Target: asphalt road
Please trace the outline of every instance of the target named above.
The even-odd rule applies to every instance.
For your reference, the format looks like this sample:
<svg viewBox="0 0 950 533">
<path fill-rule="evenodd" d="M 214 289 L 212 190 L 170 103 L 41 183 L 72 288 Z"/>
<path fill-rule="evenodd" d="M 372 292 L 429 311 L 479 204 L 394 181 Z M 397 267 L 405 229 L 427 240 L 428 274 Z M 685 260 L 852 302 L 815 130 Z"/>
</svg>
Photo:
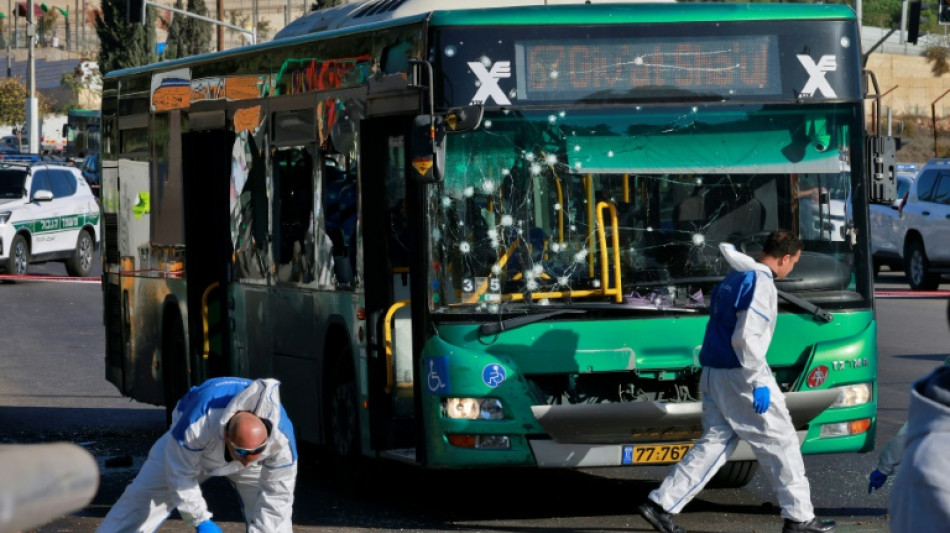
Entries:
<svg viewBox="0 0 950 533">
<path fill-rule="evenodd" d="M 5 309 L 0 332 L 0 443 L 67 441 L 82 445 L 96 457 L 100 470 L 100 487 L 90 506 L 50 522 L 36 532 L 92 532 L 139 467 L 150 445 L 164 430 L 164 409 L 126 400 L 105 380 L 101 292 L 99 284 L 56 281 L 0 283 Z M 295 531 L 351 533 L 373 531 L 431 532 L 436 531 L 501 532 L 592 532 L 651 531 L 636 513 L 636 506 L 664 475 L 668 467 L 579 471 L 485 470 L 466 472 L 422 472 L 406 467 L 383 468 L 359 494 L 347 493 L 330 484 L 319 466 L 305 461 L 298 480 L 295 509 Z M 909 384 L 939 364 L 950 352 L 950 336 L 945 319 L 947 284 L 940 295 L 923 299 L 904 293 L 878 299 L 881 398 L 877 442 L 878 451 L 895 434 L 905 417 Z M 890 483 L 872 496 L 866 494 L 866 478 L 876 462 L 877 453 L 805 457 L 817 514 L 838 519 L 840 532 L 886 533 L 886 502 Z M 780 532 L 781 522 L 772 492 L 760 471 L 747 488 L 703 491 L 676 520 L 692 532 Z M 219 525 L 228 533 L 244 532 L 237 503 L 224 483 L 211 483 L 204 488 Z M 907 289 L 899 275 L 884 272 L 879 278 L 880 289 Z M 191 532 L 176 515 L 171 516 L 160 532 Z M 33 269 L 54 277 L 66 274 L 59 264 Z"/>
</svg>

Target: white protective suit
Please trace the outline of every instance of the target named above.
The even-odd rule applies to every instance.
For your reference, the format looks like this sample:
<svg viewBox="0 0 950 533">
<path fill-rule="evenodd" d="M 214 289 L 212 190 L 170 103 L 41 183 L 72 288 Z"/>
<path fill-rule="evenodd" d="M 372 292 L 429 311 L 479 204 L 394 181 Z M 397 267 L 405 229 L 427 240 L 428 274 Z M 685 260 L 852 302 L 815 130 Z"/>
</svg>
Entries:
<svg viewBox="0 0 950 533">
<path fill-rule="evenodd" d="M 766 361 L 766 353 L 773 336 L 777 314 L 777 293 L 770 268 L 737 251 L 733 245 L 724 242 L 719 249 L 734 270 L 714 291 L 711 300 L 711 318 L 700 357 L 703 366 L 701 381 L 703 435 L 665 479 L 659 488 L 650 493 L 649 498 L 670 513 L 679 513 L 724 464 L 736 447 L 740 438 L 749 444 L 777 494 L 783 517 L 798 522 L 813 520 L 814 513 L 799 442 L 783 396 Z M 763 386 L 769 387 L 771 400 L 767 411 L 760 415 L 753 409 L 753 389 Z"/>
<path fill-rule="evenodd" d="M 911 390 L 911 397 L 906 428 L 906 447 L 902 456 L 901 467 L 889 494 L 889 528 L 892 533 L 926 532 L 947 531 L 950 517 L 950 448 L 947 444 L 950 433 L 950 366 L 940 366 L 927 376 L 915 382 Z"/>
<path fill-rule="evenodd" d="M 885 448 L 881 453 L 876 467 L 878 471 L 887 476 L 893 475 L 899 465 L 906 446 L 906 442 L 907 422 L 905 422 L 894 437 L 888 443 Z M 944 365 L 950 365 L 950 355 L 944 360 Z"/>
<path fill-rule="evenodd" d="M 252 380 L 227 377 L 211 379 L 192 389 L 178 402 L 173 416 L 172 427 L 153 445 L 141 470 L 109 512 L 97 530 L 102 533 L 150 533 L 157 530 L 173 509 L 177 509 L 185 522 L 192 527 L 212 518 L 199 485 L 210 477 L 225 476 L 240 495 L 248 533 L 290 533 L 297 465 L 297 451 L 292 425 L 280 403 L 277 380 L 269 379 Z M 227 456 L 225 434 L 228 421 L 239 411 L 252 411 L 270 427 L 266 447 L 258 461 L 245 466 Z"/>
</svg>

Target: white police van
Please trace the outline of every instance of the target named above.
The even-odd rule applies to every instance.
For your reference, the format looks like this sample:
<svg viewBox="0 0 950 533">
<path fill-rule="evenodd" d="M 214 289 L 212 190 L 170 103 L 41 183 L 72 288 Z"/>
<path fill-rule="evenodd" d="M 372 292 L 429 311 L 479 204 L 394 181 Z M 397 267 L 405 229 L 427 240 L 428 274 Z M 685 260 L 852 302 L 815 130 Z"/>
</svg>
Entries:
<svg viewBox="0 0 950 533">
<path fill-rule="evenodd" d="M 89 276 L 99 241 L 99 228 L 100 212 L 98 203 L 89 186 L 76 168 L 43 160 L 39 157 L 30 155 L 15 156 L 5 155 L 0 162 L 0 265 L 6 274 L 26 275 L 30 264 L 54 261 L 64 262 L 69 276 Z"/>
</svg>

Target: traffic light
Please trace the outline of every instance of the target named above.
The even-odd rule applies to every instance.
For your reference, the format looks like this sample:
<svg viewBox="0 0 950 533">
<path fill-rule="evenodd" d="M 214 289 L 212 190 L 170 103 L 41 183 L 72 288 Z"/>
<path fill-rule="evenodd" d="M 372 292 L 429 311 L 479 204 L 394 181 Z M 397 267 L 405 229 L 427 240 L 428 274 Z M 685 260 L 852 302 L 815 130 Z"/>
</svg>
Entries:
<svg viewBox="0 0 950 533">
<path fill-rule="evenodd" d="M 145 0 L 126 0 L 126 22 L 133 24 L 144 24 L 145 20 L 145 8 L 146 4 Z"/>
<path fill-rule="evenodd" d="M 921 18 L 922 4 L 921 0 L 912 0 L 909 4 L 907 27 L 907 32 L 906 41 L 912 44 L 917 44 L 919 35 L 919 29 L 922 21 Z"/>
<path fill-rule="evenodd" d="M 950 25 L 950 0 L 941 0 L 938 9 L 938 23 L 941 25 Z"/>
</svg>

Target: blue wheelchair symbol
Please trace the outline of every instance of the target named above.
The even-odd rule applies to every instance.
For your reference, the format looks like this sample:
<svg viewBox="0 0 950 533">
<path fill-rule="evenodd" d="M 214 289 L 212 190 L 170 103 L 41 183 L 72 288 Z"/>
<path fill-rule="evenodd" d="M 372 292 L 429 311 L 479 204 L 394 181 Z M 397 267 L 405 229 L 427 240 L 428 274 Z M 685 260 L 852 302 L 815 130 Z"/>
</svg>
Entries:
<svg viewBox="0 0 950 533">
<path fill-rule="evenodd" d="M 495 364 L 490 364 L 483 369 L 482 376 L 483 382 L 489 387 L 494 388 L 502 384 L 506 379 L 506 371 L 501 365 Z"/>
<path fill-rule="evenodd" d="M 448 356 L 440 356 L 438 357 L 432 357 L 427 359 L 427 389 L 433 393 L 450 393 L 449 383 L 448 360 Z"/>
</svg>

